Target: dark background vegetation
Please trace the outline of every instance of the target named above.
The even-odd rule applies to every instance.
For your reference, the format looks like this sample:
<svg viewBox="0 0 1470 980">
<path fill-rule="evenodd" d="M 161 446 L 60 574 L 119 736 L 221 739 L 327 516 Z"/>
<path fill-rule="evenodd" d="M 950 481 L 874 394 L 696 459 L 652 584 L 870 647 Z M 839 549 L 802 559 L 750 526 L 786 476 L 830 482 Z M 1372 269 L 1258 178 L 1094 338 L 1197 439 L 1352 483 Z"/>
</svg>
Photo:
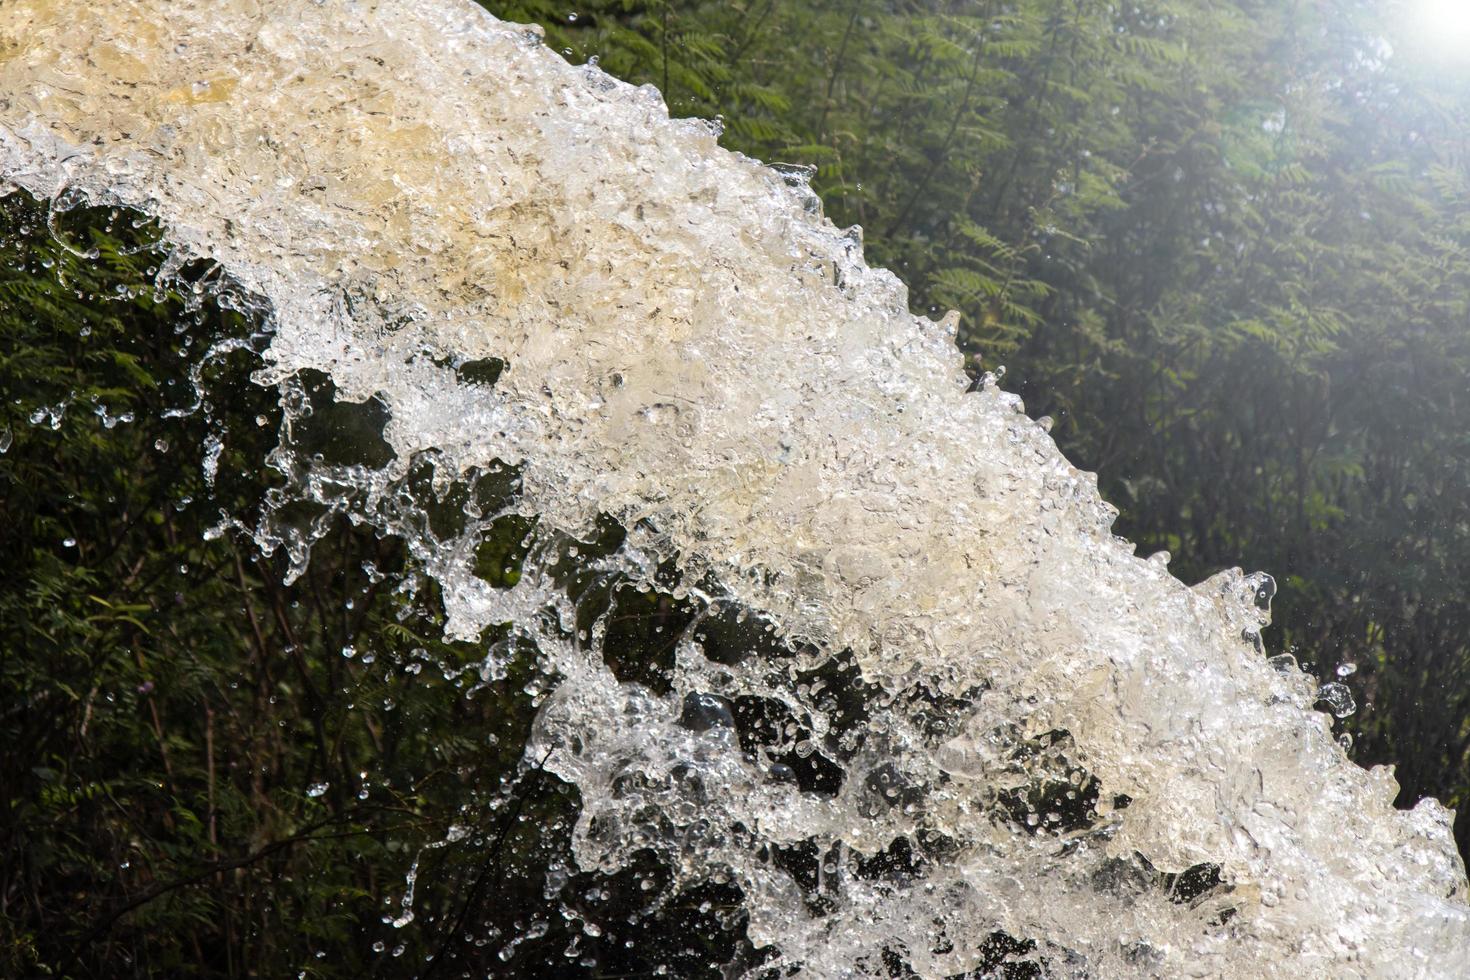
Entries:
<svg viewBox="0 0 1470 980">
<path fill-rule="evenodd" d="M 864 226 L 869 260 L 899 272 L 918 312 L 962 311 L 962 343 L 977 371 L 1007 365 L 1007 380 L 1122 512 L 1116 529 L 1148 552 L 1166 548 L 1186 582 L 1238 563 L 1279 576 L 1270 653 L 1288 651 L 1326 680 L 1344 663 L 1360 710 L 1346 721 L 1359 763 L 1396 762 L 1405 806 L 1428 794 L 1462 808 L 1470 794 L 1470 321 L 1470 175 L 1466 158 L 1470 72 L 1416 57 L 1394 37 L 1395 6 L 1354 0 L 1011 0 L 773 0 L 559 3 L 485 3 L 496 15 L 541 23 L 558 51 L 663 90 L 674 114 L 722 117 L 725 145 L 767 160 L 806 165 L 833 221 Z M 481 678 L 478 648 L 442 642 L 434 588 L 396 589 L 415 569 L 397 542 L 324 511 L 298 515 L 329 528 L 303 577 L 283 586 L 286 560 L 219 526 L 223 515 L 250 515 L 280 475 L 259 465 L 277 441 L 277 395 L 250 382 L 263 321 L 207 267 L 156 290 L 154 231 L 132 214 L 78 206 L 54 214 L 18 194 L 0 201 L 0 829 L 0 976 L 155 976 L 646 975 L 701 976 L 731 956 L 754 964 L 732 896 L 711 885 L 666 889 L 652 865 L 607 881 L 564 871 L 576 793 L 521 757 L 528 724 L 549 682 L 529 649 L 501 681 Z M 298 448 L 349 462 L 381 463 L 380 409 L 333 404 L 324 378 L 298 379 L 298 396 L 318 406 Z M 620 674 L 656 684 L 678 608 L 665 597 L 612 588 Z M 625 934 L 592 935 L 562 908 L 639 908 Z M 486 542 L 485 576 L 512 578 L 521 526 Z M 414 920 L 395 927 L 415 861 Z M 221 439 L 215 479 L 202 469 L 210 434 Z M 255 338 L 201 361 L 217 340 Z"/>
</svg>

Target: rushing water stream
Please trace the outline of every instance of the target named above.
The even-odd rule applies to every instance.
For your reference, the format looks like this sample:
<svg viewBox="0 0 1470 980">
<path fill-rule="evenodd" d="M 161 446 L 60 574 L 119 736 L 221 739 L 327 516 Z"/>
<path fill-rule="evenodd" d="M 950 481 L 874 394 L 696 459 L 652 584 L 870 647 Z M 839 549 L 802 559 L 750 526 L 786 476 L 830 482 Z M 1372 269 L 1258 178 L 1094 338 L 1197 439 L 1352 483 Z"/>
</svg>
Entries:
<svg viewBox="0 0 1470 980">
<path fill-rule="evenodd" d="M 386 406 L 387 465 L 331 465 L 278 450 L 271 463 L 294 477 L 272 512 L 306 497 L 402 536 L 443 591 L 450 633 L 468 640 L 505 621 L 541 650 L 561 682 L 547 693 L 527 751 L 582 794 L 574 851 L 581 869 L 614 871 L 650 849 L 683 881 L 712 877 L 741 889 L 752 940 L 810 976 L 886 975 L 885 949 L 925 977 L 957 974 L 981 963 L 981 938 L 1001 933 L 1034 942 L 1034 963 L 1055 977 L 1461 977 L 1470 961 L 1470 908 L 1445 809 L 1432 801 L 1398 813 L 1392 773 L 1348 761 L 1306 675 L 1261 653 L 1271 580 L 1228 571 L 1190 589 L 1109 532 L 1114 512 L 994 378 L 968 393 L 951 323 L 910 316 L 902 284 L 863 263 L 860 230 L 832 228 L 802 180 L 720 149 L 711 125 L 669 118 L 659 95 L 565 63 L 529 28 L 501 23 L 458 0 L 7 3 L 0 5 L 0 181 L 46 198 L 129 205 L 158 218 L 181 262 L 207 257 L 268 306 L 275 333 L 257 382 L 274 386 L 309 368 L 329 375 L 340 398 Z M 675 635 L 667 684 L 621 681 L 603 657 L 609 617 L 568 584 L 571 565 L 583 575 L 620 575 L 686 604 L 696 625 Z M 443 531 L 404 486 L 411 462 L 432 460 L 437 489 L 488 474 L 515 474 L 516 492 Z M 521 573 L 494 584 L 475 574 L 476 546 L 508 514 L 531 518 Z M 740 656 L 707 657 L 697 622 L 724 613 L 757 625 Z M 248 529 L 262 547 L 308 562 L 313 530 L 269 517 Z M 737 726 L 733 705 L 754 700 L 772 706 L 760 732 Z M 568 545 L 616 522 L 627 536 L 588 555 Z M 811 847 L 810 874 L 771 859 L 775 848 Z M 485 650 L 484 677 L 503 670 L 504 643 Z M 466 364 L 505 366 L 472 378 Z"/>
</svg>

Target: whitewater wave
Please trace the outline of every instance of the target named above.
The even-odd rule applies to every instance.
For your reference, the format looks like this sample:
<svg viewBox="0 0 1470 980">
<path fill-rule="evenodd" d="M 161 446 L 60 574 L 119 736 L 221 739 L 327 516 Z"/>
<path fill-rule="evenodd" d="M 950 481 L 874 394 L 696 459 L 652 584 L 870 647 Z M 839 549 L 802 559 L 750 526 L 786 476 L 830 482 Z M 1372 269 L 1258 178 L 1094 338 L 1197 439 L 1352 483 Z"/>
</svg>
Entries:
<svg viewBox="0 0 1470 980">
<path fill-rule="evenodd" d="M 1446 809 L 1431 800 L 1398 813 L 1391 770 L 1361 770 L 1344 756 L 1304 674 L 1274 669 L 1259 649 L 1270 579 L 1230 571 L 1190 589 L 1110 533 L 1114 511 L 994 379 L 972 392 L 953 342 L 954 323 L 911 316 L 901 282 L 863 262 L 860 230 L 833 228 L 801 179 L 720 149 L 711 125 L 669 118 L 659 93 L 564 63 L 532 28 L 503 23 L 462 2 L 119 2 L 87 5 L 21 0 L 0 6 L 0 180 L 44 197 L 129 205 L 156 217 L 175 250 L 172 263 L 208 257 L 268 305 L 275 334 L 257 381 L 275 385 L 308 368 L 328 373 L 340 398 L 386 405 L 389 465 L 324 467 L 277 454 L 298 495 L 337 505 L 404 537 L 443 591 L 450 634 L 466 639 L 507 620 L 538 644 L 562 682 L 543 704 L 529 750 L 582 793 L 575 851 L 582 868 L 616 869 L 650 848 L 687 880 L 712 875 L 739 884 L 753 940 L 813 976 L 887 975 L 884 950 L 927 977 L 977 969 L 995 933 L 1026 940 L 1036 967 L 1053 976 L 1369 977 L 1458 976 L 1470 958 L 1470 907 Z M 587 563 L 713 614 L 756 615 L 772 638 L 744 658 L 706 658 L 697 628 L 677 635 L 667 690 L 618 680 L 600 655 L 608 622 L 578 604 L 556 566 L 608 516 L 628 531 L 620 547 Z M 437 487 L 512 468 L 520 484 L 512 501 L 440 536 L 401 491 L 411 463 L 432 459 Z M 475 548 L 495 520 L 513 513 L 537 519 L 516 586 L 498 588 L 475 574 Z M 312 532 L 266 519 L 253 534 L 307 562 Z M 768 703 L 781 722 L 754 734 L 735 719 L 741 699 Z M 793 844 L 816 849 L 815 885 L 771 856 Z M 822 760 L 829 777 L 795 779 L 785 760 Z M 838 661 L 851 667 L 841 698 L 819 669 Z M 505 365 L 490 384 L 461 369 L 490 360 Z"/>
</svg>

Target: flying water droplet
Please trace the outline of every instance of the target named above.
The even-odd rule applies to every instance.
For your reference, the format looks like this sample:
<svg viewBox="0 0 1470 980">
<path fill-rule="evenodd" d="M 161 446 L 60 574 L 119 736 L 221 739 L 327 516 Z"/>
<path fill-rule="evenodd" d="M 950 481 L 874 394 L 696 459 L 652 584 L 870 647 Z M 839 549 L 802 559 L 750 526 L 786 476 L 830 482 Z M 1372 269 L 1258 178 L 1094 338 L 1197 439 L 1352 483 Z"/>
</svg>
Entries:
<svg viewBox="0 0 1470 980">
<path fill-rule="evenodd" d="M 1334 681 L 1322 685 L 1317 692 L 1317 702 L 1326 704 L 1333 715 L 1339 719 L 1348 717 L 1357 710 L 1356 703 L 1351 691 L 1346 684 Z"/>
</svg>

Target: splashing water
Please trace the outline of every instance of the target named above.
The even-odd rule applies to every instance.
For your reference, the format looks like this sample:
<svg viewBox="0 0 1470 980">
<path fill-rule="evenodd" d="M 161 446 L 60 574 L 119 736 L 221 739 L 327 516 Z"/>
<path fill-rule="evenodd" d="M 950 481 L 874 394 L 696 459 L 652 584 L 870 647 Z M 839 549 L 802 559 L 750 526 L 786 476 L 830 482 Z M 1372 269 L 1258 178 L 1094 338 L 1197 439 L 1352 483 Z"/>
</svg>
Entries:
<svg viewBox="0 0 1470 980">
<path fill-rule="evenodd" d="M 910 316 L 901 283 L 863 263 L 860 231 L 832 228 L 802 180 L 719 149 L 709 124 L 670 120 L 658 94 L 567 63 L 539 45 L 539 34 L 451 0 L 61 4 L 22 0 L 0 6 L 0 180 L 56 201 L 131 205 L 156 217 L 176 248 L 173 263 L 207 257 L 270 307 L 275 333 L 259 383 L 283 385 L 283 442 L 269 462 L 292 476 L 293 493 L 401 534 L 442 589 L 452 635 L 473 640 L 488 625 L 510 621 L 553 665 L 528 753 L 581 792 L 576 861 L 611 873 L 650 849 L 682 880 L 733 881 L 743 893 L 750 938 L 808 976 L 888 975 L 887 954 L 925 977 L 983 968 L 986 938 L 1005 933 L 1040 974 L 1060 977 L 1456 977 L 1470 958 L 1470 908 L 1445 809 L 1432 801 L 1397 813 L 1391 771 L 1358 769 L 1344 755 L 1305 675 L 1269 664 L 1259 648 L 1270 580 L 1229 571 L 1190 589 L 1109 533 L 1114 512 L 995 381 L 968 395 L 952 326 Z M 663 685 L 620 679 L 601 656 L 613 639 L 607 615 L 571 568 L 654 590 L 692 610 Z M 381 403 L 391 460 L 338 465 L 293 450 L 290 379 L 309 369 L 328 374 L 340 399 Z M 514 489 L 445 532 L 404 485 L 412 463 L 431 460 L 436 491 L 491 475 Z M 475 574 L 475 549 L 493 522 L 528 517 L 525 561 L 494 586 Z M 250 531 L 304 565 L 316 530 L 269 517 Z M 744 620 L 740 655 L 710 657 L 711 632 Z M 627 531 L 620 545 L 576 553 L 610 518 Z M 482 676 L 500 676 L 506 651 L 489 648 Z M 779 856 L 811 854 L 810 869 Z"/>
</svg>

